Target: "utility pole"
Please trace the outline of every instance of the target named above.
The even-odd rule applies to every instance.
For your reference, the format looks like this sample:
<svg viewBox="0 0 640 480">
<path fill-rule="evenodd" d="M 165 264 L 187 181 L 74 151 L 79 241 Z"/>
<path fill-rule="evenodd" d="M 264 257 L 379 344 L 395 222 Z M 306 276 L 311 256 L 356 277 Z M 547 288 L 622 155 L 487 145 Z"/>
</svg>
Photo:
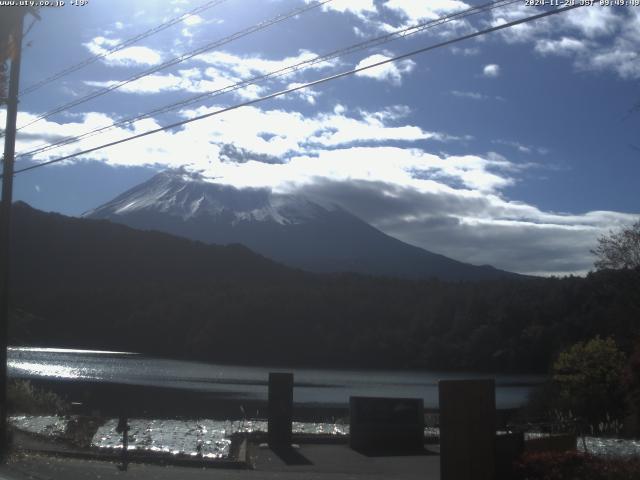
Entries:
<svg viewBox="0 0 640 480">
<path fill-rule="evenodd" d="M 11 63 L 7 101 L 7 110 L 3 164 L 2 193 L 2 201 L 0 205 L 0 456 L 4 459 L 8 453 L 9 445 L 7 417 L 7 353 L 9 309 L 10 230 L 14 166 L 15 146 L 21 52 L 24 17 L 29 10 L 25 8 L 4 7 L 2 13 L 11 19 L 7 23 L 8 29 L 0 33 L 4 38 L 0 39 L 7 46 Z M 6 61 L 4 54 L 0 61 Z"/>
</svg>

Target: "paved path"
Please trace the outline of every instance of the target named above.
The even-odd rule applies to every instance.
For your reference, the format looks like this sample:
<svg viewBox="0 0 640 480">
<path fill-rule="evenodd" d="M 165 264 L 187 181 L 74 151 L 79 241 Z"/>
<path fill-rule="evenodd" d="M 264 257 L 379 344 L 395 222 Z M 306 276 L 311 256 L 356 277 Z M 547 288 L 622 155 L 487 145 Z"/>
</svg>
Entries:
<svg viewBox="0 0 640 480">
<path fill-rule="evenodd" d="M 425 455 L 382 457 L 367 457 L 351 450 L 345 445 L 303 445 L 298 449 L 279 456 L 269 449 L 251 445 L 249 452 L 254 470 L 234 470 L 211 468 L 206 469 L 186 467 L 130 464 L 127 472 L 118 471 L 117 464 L 110 462 L 61 458 L 32 454 L 16 455 L 6 466 L 0 467 L 0 480 L 65 480 L 98 479 L 102 480 L 119 479 L 163 480 L 176 479 L 193 480 L 202 479 L 225 480 L 260 479 L 340 480 L 387 479 L 410 480 L 439 480 L 439 457 L 437 453 L 425 451 Z"/>
</svg>

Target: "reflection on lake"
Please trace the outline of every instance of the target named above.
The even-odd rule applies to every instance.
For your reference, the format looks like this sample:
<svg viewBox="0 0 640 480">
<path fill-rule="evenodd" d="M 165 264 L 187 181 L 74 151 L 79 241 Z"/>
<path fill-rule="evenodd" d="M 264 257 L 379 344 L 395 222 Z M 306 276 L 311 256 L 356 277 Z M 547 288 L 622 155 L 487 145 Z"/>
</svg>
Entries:
<svg viewBox="0 0 640 480">
<path fill-rule="evenodd" d="M 97 351 L 11 347 L 8 352 L 9 376 L 15 378 L 40 379 L 67 381 L 93 381 L 145 386 L 164 387 L 223 394 L 229 398 L 266 401 L 268 372 L 286 371 L 293 372 L 295 380 L 294 401 L 299 404 L 316 404 L 330 406 L 347 406 L 349 395 L 423 398 L 426 408 L 438 407 L 437 381 L 443 379 L 468 379 L 494 377 L 496 381 L 496 402 L 498 408 L 511 408 L 523 405 L 532 386 L 542 381 L 545 377 L 537 375 L 520 375 L 464 373 L 423 371 L 345 370 L 302 368 L 285 369 L 281 367 L 223 365 L 198 362 L 164 359 L 123 352 L 105 352 Z"/>
<path fill-rule="evenodd" d="M 129 419 L 129 450 L 137 450 L 177 455 L 200 456 L 213 459 L 227 458 L 230 452 L 231 436 L 237 433 L 267 433 L 267 422 L 263 420 L 220 420 L 208 419 L 186 420 L 164 419 Z M 637 456 L 640 452 L 640 441 L 627 439 L 586 437 L 579 438 L 577 444 L 578 450 L 598 455 L 617 456 Z M 52 438 L 62 437 L 66 429 L 67 419 L 56 416 L 13 416 L 9 421 L 16 428 L 30 433 Z M 341 423 L 301 422 L 293 422 L 292 429 L 294 434 L 328 435 L 335 437 L 346 437 L 349 433 L 349 425 Z M 116 450 L 122 448 L 122 435 L 116 432 L 117 419 L 107 419 L 98 429 L 91 442 L 91 446 L 99 449 Z M 425 436 L 439 437 L 439 428 L 425 427 Z M 526 438 L 530 437 L 537 438 L 542 434 L 526 434 Z"/>
<path fill-rule="evenodd" d="M 263 420 L 222 420 L 207 419 L 187 420 L 165 419 L 135 419 L 129 419 L 128 450 L 179 455 L 198 456 L 210 459 L 229 458 L 232 435 L 239 433 L 267 433 L 267 422 Z M 13 416 L 9 421 L 16 428 L 25 432 L 51 438 L 63 438 L 66 427 L 67 419 L 56 416 Z M 106 419 L 93 436 L 90 446 L 97 449 L 114 450 L 122 449 L 122 435 L 115 430 L 119 419 Z M 292 427 L 293 434 L 324 435 L 335 437 L 347 437 L 349 430 L 348 425 L 337 423 L 303 422 L 293 422 Z"/>
</svg>

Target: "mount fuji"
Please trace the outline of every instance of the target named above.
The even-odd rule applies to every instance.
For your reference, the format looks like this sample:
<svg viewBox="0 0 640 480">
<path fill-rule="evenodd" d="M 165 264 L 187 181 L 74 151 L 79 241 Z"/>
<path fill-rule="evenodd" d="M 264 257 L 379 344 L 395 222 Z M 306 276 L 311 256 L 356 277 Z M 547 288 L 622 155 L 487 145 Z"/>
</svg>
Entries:
<svg viewBox="0 0 640 480">
<path fill-rule="evenodd" d="M 241 189 L 209 182 L 197 175 L 178 171 L 165 171 L 123 193 L 111 201 L 82 215 L 88 218 L 105 219 L 143 230 L 156 230 L 211 244 L 239 243 L 262 255 L 287 265 L 314 272 L 351 272 L 409 278 L 438 278 L 444 280 L 484 280 L 516 275 L 487 266 L 476 266 L 451 259 L 405 243 L 382 232 L 339 206 L 323 206 L 299 195 L 276 194 L 266 189 Z"/>
</svg>

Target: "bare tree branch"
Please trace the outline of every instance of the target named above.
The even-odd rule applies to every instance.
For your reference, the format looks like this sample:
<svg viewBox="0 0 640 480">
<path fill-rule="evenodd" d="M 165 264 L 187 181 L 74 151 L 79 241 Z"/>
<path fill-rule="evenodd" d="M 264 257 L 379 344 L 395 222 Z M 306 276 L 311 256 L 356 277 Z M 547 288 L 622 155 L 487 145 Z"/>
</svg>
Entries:
<svg viewBox="0 0 640 480">
<path fill-rule="evenodd" d="M 595 249 L 590 251 L 598 258 L 594 263 L 596 269 L 631 269 L 640 267 L 640 220 L 631 226 L 615 232 L 611 231 L 606 235 L 601 236 L 598 240 L 598 245 Z"/>
</svg>

